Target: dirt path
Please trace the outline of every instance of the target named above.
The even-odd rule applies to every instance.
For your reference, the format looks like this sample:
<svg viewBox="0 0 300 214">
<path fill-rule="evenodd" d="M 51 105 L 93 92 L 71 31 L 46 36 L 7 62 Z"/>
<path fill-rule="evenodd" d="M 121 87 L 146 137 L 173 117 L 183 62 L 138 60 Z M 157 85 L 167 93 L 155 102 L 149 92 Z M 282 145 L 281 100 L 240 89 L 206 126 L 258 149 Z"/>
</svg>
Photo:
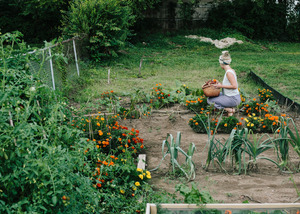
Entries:
<svg viewBox="0 0 300 214">
<path fill-rule="evenodd" d="M 300 191 L 300 173 L 294 174 L 281 173 L 276 166 L 270 162 L 262 160 L 258 160 L 258 170 L 253 171 L 248 174 L 237 175 L 231 172 L 227 174 L 211 166 L 208 171 L 203 170 L 202 165 L 206 161 L 207 153 L 203 151 L 207 141 L 207 134 L 197 134 L 189 127 L 188 122 L 190 118 L 195 114 L 187 113 L 180 114 L 178 111 L 187 111 L 183 106 L 175 106 L 169 109 L 163 110 L 170 113 L 153 113 L 150 118 L 142 119 L 125 120 L 121 122 L 124 125 L 140 130 L 141 137 L 143 138 L 146 148 L 146 154 L 147 170 L 154 169 L 159 163 L 162 157 L 162 141 L 166 139 L 167 133 L 172 134 L 175 138 L 178 131 L 182 133 L 181 146 L 185 152 L 191 142 L 195 143 L 196 151 L 193 157 L 196 167 L 196 177 L 194 182 L 198 183 L 201 189 L 209 190 L 214 199 L 226 203 L 241 203 L 246 200 L 250 203 L 288 203 L 299 202 L 297 192 L 291 179 L 292 177 L 299 191 Z M 170 193 L 175 193 L 175 184 L 185 181 L 184 177 L 174 179 L 170 179 L 168 172 L 169 168 L 169 159 L 166 159 L 158 170 L 152 172 L 152 179 L 151 183 L 157 188 L 161 188 Z M 276 157 L 273 151 L 270 150 L 263 154 L 276 160 Z M 292 153 L 290 157 L 293 163 L 299 163 L 299 157 Z M 221 134 L 216 137 L 227 139 L 229 135 Z M 299 117 L 294 121 L 297 121 L 299 131 Z M 184 160 L 180 155 L 179 160 Z M 177 113 L 171 113 L 172 111 Z"/>
</svg>

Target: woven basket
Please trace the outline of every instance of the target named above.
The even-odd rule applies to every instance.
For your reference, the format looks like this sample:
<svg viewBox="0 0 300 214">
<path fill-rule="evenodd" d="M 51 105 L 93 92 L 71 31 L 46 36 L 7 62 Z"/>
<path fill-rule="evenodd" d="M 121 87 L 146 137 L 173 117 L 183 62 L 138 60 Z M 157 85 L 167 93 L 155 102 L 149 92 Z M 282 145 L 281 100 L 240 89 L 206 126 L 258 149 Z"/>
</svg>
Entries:
<svg viewBox="0 0 300 214">
<path fill-rule="evenodd" d="M 220 89 L 214 88 L 216 87 L 209 85 L 205 85 L 207 86 L 203 86 L 202 88 L 205 96 L 208 97 L 214 97 L 219 96 L 220 92 Z"/>
</svg>

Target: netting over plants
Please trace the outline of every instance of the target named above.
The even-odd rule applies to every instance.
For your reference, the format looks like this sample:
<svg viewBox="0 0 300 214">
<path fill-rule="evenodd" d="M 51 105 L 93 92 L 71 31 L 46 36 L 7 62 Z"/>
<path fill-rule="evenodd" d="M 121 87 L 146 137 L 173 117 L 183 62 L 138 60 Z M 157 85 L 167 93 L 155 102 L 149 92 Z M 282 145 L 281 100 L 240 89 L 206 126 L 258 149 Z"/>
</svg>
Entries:
<svg viewBox="0 0 300 214">
<path fill-rule="evenodd" d="M 72 38 L 48 47 L 30 52 L 30 60 L 28 64 L 30 71 L 39 75 L 42 80 L 46 84 L 50 86 L 54 89 L 63 89 L 69 80 L 76 78 L 80 75 L 79 60 L 80 54 L 76 46 L 76 38 Z"/>
</svg>

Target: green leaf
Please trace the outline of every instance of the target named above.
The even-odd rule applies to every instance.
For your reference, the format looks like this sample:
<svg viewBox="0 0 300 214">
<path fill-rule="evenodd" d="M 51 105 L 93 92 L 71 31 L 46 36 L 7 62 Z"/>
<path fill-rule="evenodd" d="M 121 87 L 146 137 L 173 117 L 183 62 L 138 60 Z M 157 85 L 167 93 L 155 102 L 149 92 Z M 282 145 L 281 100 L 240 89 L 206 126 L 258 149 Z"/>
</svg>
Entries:
<svg viewBox="0 0 300 214">
<path fill-rule="evenodd" d="M 53 196 L 52 199 L 53 206 L 54 205 L 56 205 L 57 201 L 57 196 Z"/>
</svg>

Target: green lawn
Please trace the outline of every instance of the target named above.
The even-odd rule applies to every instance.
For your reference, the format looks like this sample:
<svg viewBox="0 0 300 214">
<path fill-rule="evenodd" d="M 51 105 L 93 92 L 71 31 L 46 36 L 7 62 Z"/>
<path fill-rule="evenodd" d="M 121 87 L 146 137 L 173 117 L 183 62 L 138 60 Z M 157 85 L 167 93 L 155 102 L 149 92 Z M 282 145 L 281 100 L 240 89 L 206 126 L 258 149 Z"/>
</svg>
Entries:
<svg viewBox="0 0 300 214">
<path fill-rule="evenodd" d="M 191 88 L 200 88 L 203 83 L 209 79 L 216 79 L 221 80 L 225 72 L 219 67 L 218 58 L 222 50 L 229 50 L 233 60 L 231 65 L 236 71 L 238 75 L 239 87 L 252 96 L 257 96 L 257 89 L 261 87 L 251 80 L 248 75 L 251 70 L 258 75 L 268 84 L 284 95 L 297 102 L 300 102 L 300 77 L 299 73 L 300 61 L 300 43 L 270 43 L 248 42 L 246 41 L 242 44 L 237 44 L 225 49 L 219 49 L 208 43 L 186 38 L 182 35 L 165 37 L 159 35 L 149 37 L 142 42 L 124 48 L 117 58 L 103 62 L 83 71 L 83 75 L 88 75 L 88 83 L 85 88 L 78 92 L 75 98 L 80 101 L 84 101 L 88 98 L 98 98 L 102 92 L 112 90 L 120 94 L 124 92 L 132 92 L 136 89 L 140 89 L 147 92 L 157 83 L 161 83 L 164 88 L 171 90 L 176 88 L 175 81 L 177 80 Z M 143 60 L 141 71 L 141 77 L 139 77 L 139 65 L 142 58 Z M 108 84 L 108 68 L 111 72 L 110 77 L 110 84 Z"/>
</svg>

